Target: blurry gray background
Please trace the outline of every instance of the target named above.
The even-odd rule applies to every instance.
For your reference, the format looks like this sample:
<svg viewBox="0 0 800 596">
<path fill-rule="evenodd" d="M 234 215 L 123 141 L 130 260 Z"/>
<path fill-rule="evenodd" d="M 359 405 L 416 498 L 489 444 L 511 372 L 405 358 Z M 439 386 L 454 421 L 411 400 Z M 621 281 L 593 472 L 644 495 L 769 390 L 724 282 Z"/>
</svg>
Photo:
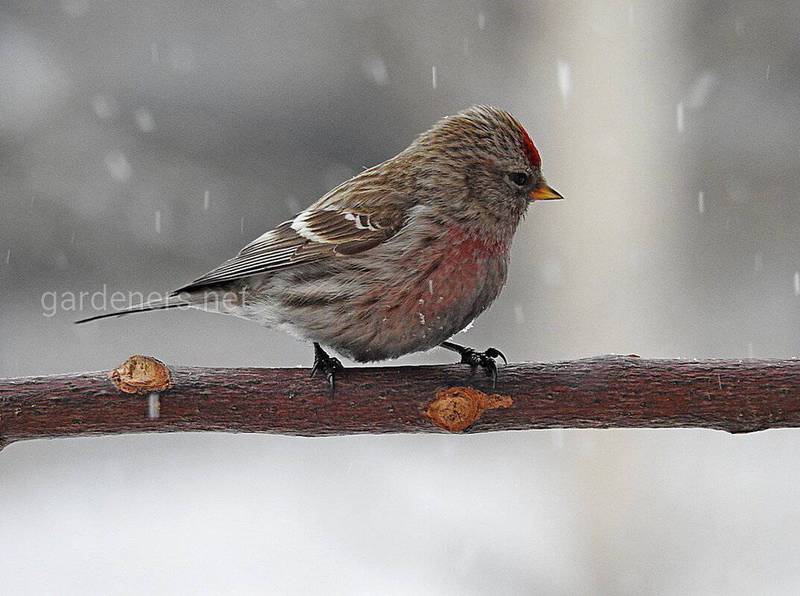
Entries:
<svg viewBox="0 0 800 596">
<path fill-rule="evenodd" d="M 396 153 L 439 117 L 478 102 L 505 106 L 523 121 L 542 151 L 547 178 L 569 200 L 532 207 L 515 240 L 510 281 L 503 295 L 461 340 L 476 346 L 499 345 L 514 361 L 564 359 L 614 352 L 656 357 L 788 357 L 800 354 L 800 5 L 795 2 L 396 2 L 155 2 L 5 0 L 0 9 L 0 377 L 111 368 L 133 353 L 151 354 L 176 365 L 308 366 L 310 346 L 241 320 L 190 312 L 157 313 L 77 327 L 70 322 L 92 311 L 45 314 L 41 299 L 44 292 L 167 291 L 201 274 L 347 177 Z M 478 436 L 371 436 L 320 439 L 222 435 L 133 436 L 16 443 L 0 454 L 0 591 L 10 594 L 272 593 L 507 594 L 795 594 L 800 583 L 799 431 L 771 431 L 742 437 L 700 430 L 512 432 Z M 449 362 L 450 353 L 435 351 L 403 358 L 402 363 Z"/>
</svg>

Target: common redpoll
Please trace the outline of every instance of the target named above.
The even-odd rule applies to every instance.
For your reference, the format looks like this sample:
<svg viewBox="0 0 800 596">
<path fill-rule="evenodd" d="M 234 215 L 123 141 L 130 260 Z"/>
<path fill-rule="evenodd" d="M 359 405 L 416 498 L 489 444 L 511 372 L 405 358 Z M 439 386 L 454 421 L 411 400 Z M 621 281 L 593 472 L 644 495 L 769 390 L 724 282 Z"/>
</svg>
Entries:
<svg viewBox="0 0 800 596">
<path fill-rule="evenodd" d="M 325 372 L 332 392 L 341 363 L 321 349 L 323 344 L 358 362 L 383 360 L 440 346 L 456 352 L 474 369 L 480 365 L 495 382 L 497 374 L 495 359 L 504 355 L 493 347 L 481 352 L 446 341 L 467 326 L 496 299 L 506 280 L 512 237 L 530 201 L 562 198 L 542 178 L 540 154 L 522 125 L 508 113 L 495 107 L 477 106 L 439 121 L 398 155 L 343 182 L 297 216 L 250 242 L 239 254 L 168 297 L 78 322 L 124 314 L 185 306 L 234 315 L 289 332 L 315 344 L 314 370 Z"/>
</svg>

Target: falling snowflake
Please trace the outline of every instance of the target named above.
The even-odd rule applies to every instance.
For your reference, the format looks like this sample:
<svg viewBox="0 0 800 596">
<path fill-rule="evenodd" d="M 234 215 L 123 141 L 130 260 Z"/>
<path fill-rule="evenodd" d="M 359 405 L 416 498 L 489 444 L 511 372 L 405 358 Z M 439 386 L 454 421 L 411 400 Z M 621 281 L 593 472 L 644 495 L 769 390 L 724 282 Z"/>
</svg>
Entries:
<svg viewBox="0 0 800 596">
<path fill-rule="evenodd" d="M 362 62 L 362 70 L 368 78 L 381 87 L 389 83 L 388 71 L 385 63 L 381 57 L 377 56 L 371 56 Z"/>
<path fill-rule="evenodd" d="M 145 108 L 141 108 L 136 110 L 134 114 L 137 125 L 142 132 L 151 132 L 155 130 L 155 122 L 151 112 Z"/>
<path fill-rule="evenodd" d="M 568 99 L 571 93 L 571 70 L 569 65 L 566 61 L 559 60 L 557 63 L 557 73 L 558 85 L 564 107 L 566 107 Z"/>
<path fill-rule="evenodd" d="M 104 159 L 105 166 L 111 177 L 119 182 L 124 182 L 128 180 L 132 173 L 132 168 L 124 153 L 118 150 L 115 150 L 108 153 Z"/>
<path fill-rule="evenodd" d="M 685 121 L 684 106 L 683 102 L 679 102 L 676 107 L 676 128 L 679 133 L 683 133 L 685 128 Z"/>
</svg>

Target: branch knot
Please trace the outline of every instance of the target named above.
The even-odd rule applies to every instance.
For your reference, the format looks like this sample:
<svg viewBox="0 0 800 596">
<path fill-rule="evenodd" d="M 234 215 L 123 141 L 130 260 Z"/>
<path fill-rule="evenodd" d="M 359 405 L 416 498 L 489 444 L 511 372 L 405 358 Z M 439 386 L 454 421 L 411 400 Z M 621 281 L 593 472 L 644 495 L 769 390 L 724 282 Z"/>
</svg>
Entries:
<svg viewBox="0 0 800 596">
<path fill-rule="evenodd" d="M 165 390 L 170 388 L 172 384 L 170 371 L 164 363 L 152 357 L 139 355 L 133 355 L 117 368 L 109 373 L 109 377 L 118 389 L 126 393 L 143 394 Z"/>
<path fill-rule="evenodd" d="M 511 407 L 513 403 L 512 397 L 496 394 L 489 395 L 471 387 L 450 387 L 438 390 L 435 399 L 428 406 L 426 414 L 434 424 L 450 432 L 462 432 L 477 421 L 485 410 Z"/>
</svg>

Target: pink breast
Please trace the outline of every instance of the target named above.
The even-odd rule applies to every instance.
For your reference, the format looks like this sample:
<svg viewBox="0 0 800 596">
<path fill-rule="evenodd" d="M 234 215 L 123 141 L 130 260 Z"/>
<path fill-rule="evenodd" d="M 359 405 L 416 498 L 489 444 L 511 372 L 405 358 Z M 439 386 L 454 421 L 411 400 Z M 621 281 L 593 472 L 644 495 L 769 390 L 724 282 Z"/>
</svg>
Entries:
<svg viewBox="0 0 800 596">
<path fill-rule="evenodd" d="M 420 275 L 407 276 L 407 283 L 392 287 L 382 297 L 381 304 L 389 313 L 389 320 L 384 322 L 417 327 L 417 333 L 432 334 L 454 332 L 450 327 L 461 324 L 463 318 L 469 318 L 463 324 L 467 324 L 479 306 L 478 302 L 489 294 L 492 300 L 502 285 L 505 278 L 506 248 L 465 235 L 459 228 L 452 228 L 445 237 L 425 249 L 415 264 L 409 263 L 409 267 L 415 267 Z M 487 285 L 497 286 L 496 291 Z"/>
</svg>

